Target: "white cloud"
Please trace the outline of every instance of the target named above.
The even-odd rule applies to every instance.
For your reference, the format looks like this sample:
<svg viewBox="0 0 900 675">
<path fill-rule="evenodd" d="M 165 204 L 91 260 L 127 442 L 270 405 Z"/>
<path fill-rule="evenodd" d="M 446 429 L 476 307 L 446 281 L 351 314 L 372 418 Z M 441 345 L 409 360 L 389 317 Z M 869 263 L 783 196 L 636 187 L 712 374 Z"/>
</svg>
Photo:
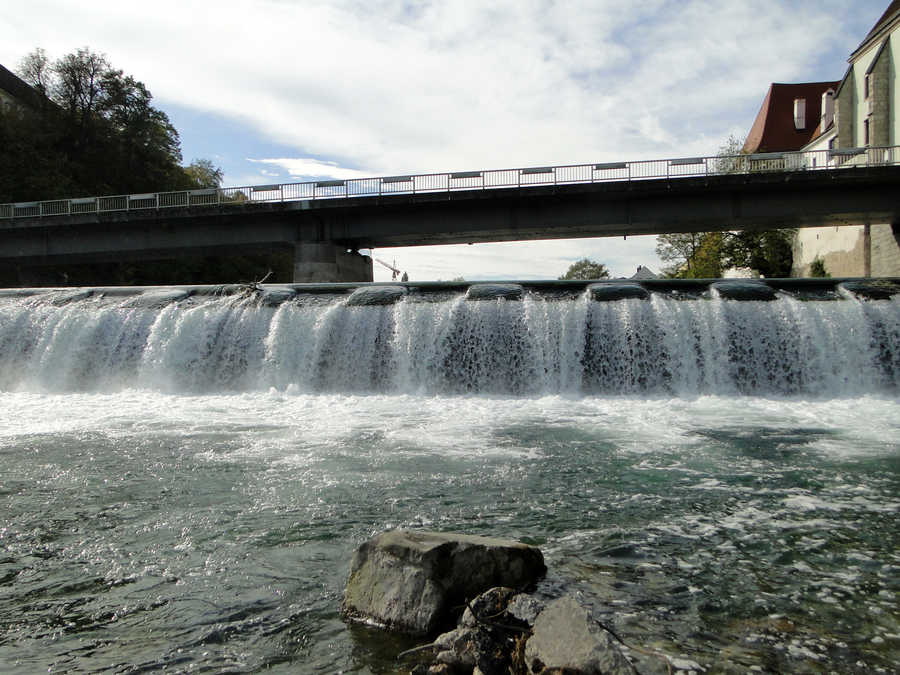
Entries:
<svg viewBox="0 0 900 675">
<path fill-rule="evenodd" d="M 336 162 L 324 161 L 311 158 L 285 158 L 253 159 L 248 158 L 249 162 L 267 164 L 282 167 L 293 179 L 301 178 L 305 179 L 318 178 L 350 179 L 371 177 L 371 174 L 339 166 Z M 263 175 L 278 175 L 278 174 L 262 170 Z"/>
<path fill-rule="evenodd" d="M 326 157 L 368 173 L 383 174 L 689 155 L 713 151 L 734 125 L 733 110 L 757 107 L 771 81 L 806 80 L 824 44 L 847 39 L 841 24 L 858 9 L 833 0 L 810 12 L 806 5 L 767 0 L 751 3 L 725 3 L 707 0 L 625 2 L 588 0 L 560 3 L 496 0 L 490 3 L 409 3 L 392 0 L 328 2 L 259 0 L 248 2 L 134 2 L 39 0 L 17 8 L 17 19 L 5 18 L 0 58 L 9 64 L 37 45 L 57 56 L 85 43 L 108 54 L 112 62 L 147 83 L 157 98 L 244 119 L 264 135 L 298 149 L 303 156 Z M 841 64 L 835 64 L 834 78 L 840 77 Z"/>
</svg>

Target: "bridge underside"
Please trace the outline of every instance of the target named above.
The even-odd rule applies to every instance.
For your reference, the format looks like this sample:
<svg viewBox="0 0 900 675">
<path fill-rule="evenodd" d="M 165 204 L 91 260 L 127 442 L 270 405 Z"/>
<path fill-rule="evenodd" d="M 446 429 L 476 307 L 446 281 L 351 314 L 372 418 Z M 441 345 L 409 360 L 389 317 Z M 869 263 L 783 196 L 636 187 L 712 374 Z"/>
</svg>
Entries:
<svg viewBox="0 0 900 675">
<path fill-rule="evenodd" d="M 809 172 L 744 174 L 625 182 L 594 183 L 411 194 L 153 210 L 140 210 L 0 221 L 0 265 L 27 268 L 118 260 L 150 260 L 212 254 L 232 255 L 261 250 L 288 251 L 293 257 L 292 273 L 294 282 L 371 281 L 372 260 L 355 252 L 360 248 L 652 234 L 699 231 L 758 230 L 792 227 L 900 222 L 900 166 Z"/>
</svg>

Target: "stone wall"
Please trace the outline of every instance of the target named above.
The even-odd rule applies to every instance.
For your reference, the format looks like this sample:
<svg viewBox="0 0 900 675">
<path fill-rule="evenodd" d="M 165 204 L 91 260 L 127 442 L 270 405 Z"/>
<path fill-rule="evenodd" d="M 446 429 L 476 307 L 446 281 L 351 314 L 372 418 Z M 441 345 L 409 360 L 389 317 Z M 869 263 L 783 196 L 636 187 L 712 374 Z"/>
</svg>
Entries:
<svg viewBox="0 0 900 675">
<path fill-rule="evenodd" d="M 887 51 L 881 54 L 870 75 L 870 94 L 872 98 L 871 131 L 870 146 L 890 146 L 891 111 L 890 70 L 890 53 Z"/>
<path fill-rule="evenodd" d="M 837 143 L 839 148 L 856 147 L 854 130 L 855 121 L 855 77 L 852 69 L 848 74 L 843 86 L 839 87 L 839 92 L 835 99 L 835 124 L 838 130 Z"/>
<path fill-rule="evenodd" d="M 877 224 L 871 226 L 871 276 L 900 276 L 900 225 Z"/>
</svg>

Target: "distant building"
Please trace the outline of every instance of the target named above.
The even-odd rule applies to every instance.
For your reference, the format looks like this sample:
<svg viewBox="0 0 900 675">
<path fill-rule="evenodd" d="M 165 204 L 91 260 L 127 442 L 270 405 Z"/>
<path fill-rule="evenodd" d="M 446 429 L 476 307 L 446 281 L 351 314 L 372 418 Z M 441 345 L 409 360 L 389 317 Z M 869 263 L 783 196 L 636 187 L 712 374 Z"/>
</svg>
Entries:
<svg viewBox="0 0 900 675">
<path fill-rule="evenodd" d="M 856 162 L 879 161 L 879 148 L 900 144 L 900 101 L 898 97 L 897 68 L 900 63 L 900 35 L 894 35 L 900 25 L 900 0 L 893 0 L 860 45 L 848 58 L 849 68 L 841 81 L 799 84 L 772 84 L 747 139 L 744 151 L 750 153 L 768 153 L 798 150 L 826 150 L 810 158 L 808 168 L 825 165 L 851 165 Z M 852 226 L 833 226 L 799 229 L 793 244 L 793 276 L 808 276 L 813 262 L 820 258 L 831 276 L 900 276 L 900 224 L 868 223 Z"/>
<path fill-rule="evenodd" d="M 644 266 L 639 265 L 635 274 L 630 277 L 631 280 L 650 280 L 657 279 L 658 275 L 648 268 Z"/>
</svg>

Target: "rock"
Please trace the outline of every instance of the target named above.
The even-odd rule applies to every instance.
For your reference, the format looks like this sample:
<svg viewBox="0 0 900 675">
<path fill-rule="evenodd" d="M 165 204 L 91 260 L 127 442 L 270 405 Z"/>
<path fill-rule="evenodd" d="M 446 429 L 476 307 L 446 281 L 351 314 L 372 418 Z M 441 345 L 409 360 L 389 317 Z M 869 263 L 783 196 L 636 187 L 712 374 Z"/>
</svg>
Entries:
<svg viewBox="0 0 900 675">
<path fill-rule="evenodd" d="M 504 612 L 511 598 L 517 594 L 516 589 L 505 587 L 496 587 L 487 590 L 476 598 L 470 603 L 471 609 L 467 606 L 460 622 L 461 626 L 471 627 L 479 625 L 478 618 L 495 616 Z M 474 616 L 471 610 L 476 611 Z"/>
<path fill-rule="evenodd" d="M 534 584 L 546 571 L 542 554 L 538 548 L 510 540 L 437 532 L 395 530 L 382 533 L 361 545 L 354 556 L 341 610 L 345 618 L 372 623 L 413 635 L 431 634 L 453 617 L 453 610 L 486 590 L 496 586 L 522 587 Z"/>
<path fill-rule="evenodd" d="M 591 299 L 597 301 L 609 301 L 632 298 L 643 299 L 648 299 L 650 295 L 649 291 L 640 284 L 635 282 L 602 282 L 589 285 L 588 290 Z"/>
<path fill-rule="evenodd" d="M 723 281 L 718 281 L 711 284 L 710 288 L 717 292 L 719 296 L 725 299 L 748 301 L 771 301 L 777 299 L 777 295 L 774 289 L 762 281 L 743 279 L 731 279 Z"/>
<path fill-rule="evenodd" d="M 466 294 L 466 300 L 474 301 L 504 299 L 507 300 L 521 300 L 524 293 L 524 289 L 521 285 L 515 284 L 481 283 L 469 287 Z"/>
<path fill-rule="evenodd" d="M 538 615 L 544 608 L 544 604 L 533 596 L 525 593 L 520 593 L 513 597 L 507 606 L 507 614 L 516 619 L 532 627 Z"/>
<path fill-rule="evenodd" d="M 273 307 L 277 306 L 292 299 L 297 295 L 296 290 L 290 287 L 282 286 L 276 286 L 258 289 L 257 296 L 258 301 L 261 305 Z"/>
<path fill-rule="evenodd" d="M 900 293 L 900 286 L 888 281 L 873 280 L 871 281 L 847 281 L 839 284 L 838 288 L 855 296 L 867 300 L 878 300 L 889 299 L 894 295 Z"/>
<path fill-rule="evenodd" d="M 346 300 L 346 306 L 373 306 L 394 304 L 403 298 L 407 293 L 407 287 L 396 285 L 375 285 L 357 288 Z"/>
<path fill-rule="evenodd" d="M 548 603 L 535 621 L 532 635 L 525 644 L 525 658 L 531 672 L 538 673 L 565 672 L 569 670 L 589 675 L 635 675 L 636 671 L 613 641 L 612 637 L 591 617 L 589 611 L 570 595 Z"/>
</svg>

